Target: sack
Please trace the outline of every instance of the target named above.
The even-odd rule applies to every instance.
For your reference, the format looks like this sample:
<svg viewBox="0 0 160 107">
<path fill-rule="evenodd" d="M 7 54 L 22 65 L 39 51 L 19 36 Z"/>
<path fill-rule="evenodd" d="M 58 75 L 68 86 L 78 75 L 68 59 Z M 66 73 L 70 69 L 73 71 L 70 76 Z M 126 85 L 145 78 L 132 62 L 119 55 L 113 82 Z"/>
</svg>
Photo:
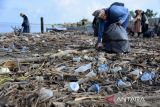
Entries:
<svg viewBox="0 0 160 107">
<path fill-rule="evenodd" d="M 103 37 L 105 37 L 103 39 L 105 43 L 106 39 L 107 41 L 110 40 L 115 40 L 116 41 L 121 40 L 119 41 L 124 40 L 128 40 L 128 36 L 126 31 L 123 27 L 118 25 L 114 23 L 115 24 L 112 24 L 107 28 L 105 33 Z"/>
<path fill-rule="evenodd" d="M 111 52 L 119 53 L 123 53 L 130 52 L 130 48 L 129 39 L 126 31 L 123 27 L 116 24 L 111 24 L 106 31 L 103 37 L 104 37 L 103 40 L 104 46 L 105 44 L 106 51 Z"/>
</svg>

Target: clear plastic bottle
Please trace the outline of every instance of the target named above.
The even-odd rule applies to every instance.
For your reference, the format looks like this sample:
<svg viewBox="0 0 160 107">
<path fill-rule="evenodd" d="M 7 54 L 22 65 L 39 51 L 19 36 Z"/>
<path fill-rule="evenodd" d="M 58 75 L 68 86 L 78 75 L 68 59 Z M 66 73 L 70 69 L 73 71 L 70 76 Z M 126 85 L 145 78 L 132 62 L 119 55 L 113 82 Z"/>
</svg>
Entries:
<svg viewBox="0 0 160 107">
<path fill-rule="evenodd" d="M 84 65 L 80 67 L 75 70 L 75 73 L 80 73 L 81 72 L 82 73 L 90 69 L 91 69 L 92 65 L 91 63 Z"/>
</svg>

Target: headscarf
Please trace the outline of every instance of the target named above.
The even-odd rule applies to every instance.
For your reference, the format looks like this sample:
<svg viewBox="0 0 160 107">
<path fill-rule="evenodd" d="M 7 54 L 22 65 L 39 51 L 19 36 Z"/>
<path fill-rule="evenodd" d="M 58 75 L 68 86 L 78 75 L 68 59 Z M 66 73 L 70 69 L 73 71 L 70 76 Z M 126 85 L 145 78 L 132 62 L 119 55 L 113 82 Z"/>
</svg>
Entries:
<svg viewBox="0 0 160 107">
<path fill-rule="evenodd" d="M 105 8 L 94 11 L 92 15 L 99 18 L 101 16 L 102 16 L 103 13 L 105 13 L 105 9 L 103 9 Z"/>
<path fill-rule="evenodd" d="M 105 10 L 103 9 L 101 10 L 100 11 L 100 12 L 98 16 L 98 18 L 103 18 L 106 14 L 105 15 Z"/>
</svg>

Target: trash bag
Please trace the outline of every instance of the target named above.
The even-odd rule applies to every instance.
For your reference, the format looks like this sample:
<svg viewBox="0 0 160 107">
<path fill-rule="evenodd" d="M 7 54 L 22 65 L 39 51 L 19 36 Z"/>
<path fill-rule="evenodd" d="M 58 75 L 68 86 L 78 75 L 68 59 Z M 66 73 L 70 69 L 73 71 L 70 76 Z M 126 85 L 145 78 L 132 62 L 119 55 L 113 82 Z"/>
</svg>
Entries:
<svg viewBox="0 0 160 107">
<path fill-rule="evenodd" d="M 148 29 L 143 35 L 143 37 L 149 38 L 154 37 L 155 33 L 153 29 Z"/>
<path fill-rule="evenodd" d="M 108 52 L 121 53 L 125 53 L 130 52 L 130 48 L 129 39 L 126 31 L 123 27 L 118 25 L 114 23 L 115 24 L 112 24 L 107 28 L 105 33 L 103 37 L 103 43 L 105 47 L 105 50 Z"/>
</svg>

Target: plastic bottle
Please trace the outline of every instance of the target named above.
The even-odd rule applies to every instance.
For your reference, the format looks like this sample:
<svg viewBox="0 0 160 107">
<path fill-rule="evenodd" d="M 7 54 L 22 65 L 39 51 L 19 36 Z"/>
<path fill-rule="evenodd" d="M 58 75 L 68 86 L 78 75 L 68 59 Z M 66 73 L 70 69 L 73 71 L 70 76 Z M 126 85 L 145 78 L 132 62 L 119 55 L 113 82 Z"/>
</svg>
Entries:
<svg viewBox="0 0 160 107">
<path fill-rule="evenodd" d="M 108 65 L 106 64 L 101 64 L 98 68 L 98 72 L 101 73 L 107 72 L 109 69 Z"/>
<path fill-rule="evenodd" d="M 9 69 L 9 68 L 0 67 L 0 74 L 6 74 L 11 73 Z"/>
<path fill-rule="evenodd" d="M 148 81 L 153 80 L 153 79 L 155 76 L 155 72 L 144 72 L 142 76 L 141 77 L 141 81 Z"/>
<path fill-rule="evenodd" d="M 122 67 L 118 66 L 119 67 L 116 67 L 112 69 L 111 68 L 111 73 L 117 73 L 117 72 L 122 70 Z"/>
<path fill-rule="evenodd" d="M 79 90 L 79 86 L 78 82 L 70 82 L 68 85 L 68 91 L 74 91 L 75 92 Z"/>
<path fill-rule="evenodd" d="M 90 87 L 88 89 L 89 92 L 95 92 L 99 93 L 101 89 L 99 85 L 100 84 L 95 84 Z"/>
<path fill-rule="evenodd" d="M 92 65 L 91 67 L 91 63 L 84 65 L 80 67 L 75 70 L 75 73 L 80 73 L 81 72 L 82 73 L 90 69 L 91 69 Z"/>
<path fill-rule="evenodd" d="M 49 89 L 47 89 L 43 87 L 43 88 L 40 89 L 40 99 L 42 99 L 40 100 L 49 98 L 53 97 L 53 91 Z"/>
<path fill-rule="evenodd" d="M 73 57 L 73 61 L 78 62 L 82 61 L 81 60 L 81 57 Z"/>
<path fill-rule="evenodd" d="M 123 88 L 131 87 L 132 86 L 130 82 L 124 82 L 124 81 L 120 79 L 120 81 L 119 79 L 117 83 L 118 87 Z"/>
</svg>

